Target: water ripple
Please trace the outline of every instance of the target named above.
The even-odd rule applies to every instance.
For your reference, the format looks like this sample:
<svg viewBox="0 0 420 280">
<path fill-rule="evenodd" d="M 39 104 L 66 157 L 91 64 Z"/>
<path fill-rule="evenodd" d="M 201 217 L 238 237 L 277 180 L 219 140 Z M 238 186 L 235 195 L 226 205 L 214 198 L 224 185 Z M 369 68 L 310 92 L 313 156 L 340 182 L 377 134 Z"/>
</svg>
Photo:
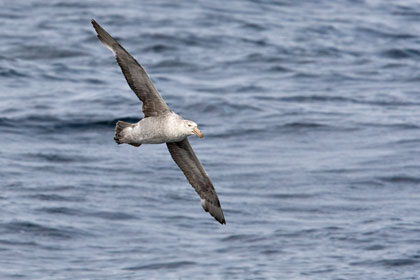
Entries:
<svg viewBox="0 0 420 280">
<path fill-rule="evenodd" d="M 414 1 L 250 1 L 134 1 L 61 1 L 28 0 L 24 1 L 3 1 L 0 13 L 0 189 L 0 279 L 375 279 L 417 279 L 420 274 L 418 249 L 414 245 L 419 242 L 420 96 L 418 92 L 420 77 L 419 4 Z M 135 123 L 141 118 L 140 103 L 127 84 L 111 53 L 98 40 L 89 21 L 95 19 L 144 65 L 162 95 L 173 110 L 198 123 L 205 136 L 202 140 L 192 137 L 190 142 L 215 186 L 227 220 L 227 226 L 221 226 L 202 210 L 199 198 L 170 156 L 165 145 L 117 146 L 113 139 L 115 123 L 119 120 Z"/>
</svg>

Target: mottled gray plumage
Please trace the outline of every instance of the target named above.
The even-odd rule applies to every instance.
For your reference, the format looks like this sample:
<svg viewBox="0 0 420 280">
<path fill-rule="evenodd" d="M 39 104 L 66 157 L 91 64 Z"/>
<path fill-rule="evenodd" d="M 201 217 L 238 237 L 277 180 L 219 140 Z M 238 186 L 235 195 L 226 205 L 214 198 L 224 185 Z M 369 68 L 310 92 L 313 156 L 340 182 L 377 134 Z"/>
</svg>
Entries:
<svg viewBox="0 0 420 280">
<path fill-rule="evenodd" d="M 154 86 L 143 67 L 108 33 L 94 20 L 92 20 L 93 27 L 95 28 L 98 37 L 101 42 L 113 52 L 120 67 L 130 87 L 142 102 L 143 106 L 142 110 L 145 117 L 155 116 L 169 112 L 170 110 Z"/>
<path fill-rule="evenodd" d="M 200 196 L 203 209 L 208 212 L 218 221 L 223 224 L 226 223 L 218 197 L 210 179 L 194 152 L 187 139 L 187 136 L 195 134 L 201 138 L 203 136 L 194 122 L 185 120 L 175 113 L 171 111 L 154 86 L 143 67 L 113 38 L 94 20 L 91 21 L 99 39 L 103 44 L 113 52 L 120 67 L 130 87 L 143 103 L 143 111 L 145 118 L 135 124 L 131 124 L 126 122 L 118 121 L 116 125 L 115 136 L 115 141 L 119 144 L 126 143 L 137 147 L 143 144 L 150 144 L 166 143 L 172 158 L 183 172 L 189 182 Z"/>
<path fill-rule="evenodd" d="M 183 141 L 166 143 L 173 159 L 183 172 L 189 182 L 194 188 L 200 197 L 201 199 L 201 204 L 205 211 L 209 213 L 218 221 L 223 224 L 225 223 L 223 212 L 217 195 L 210 179 L 194 152 L 187 138 L 186 137 Z"/>
</svg>

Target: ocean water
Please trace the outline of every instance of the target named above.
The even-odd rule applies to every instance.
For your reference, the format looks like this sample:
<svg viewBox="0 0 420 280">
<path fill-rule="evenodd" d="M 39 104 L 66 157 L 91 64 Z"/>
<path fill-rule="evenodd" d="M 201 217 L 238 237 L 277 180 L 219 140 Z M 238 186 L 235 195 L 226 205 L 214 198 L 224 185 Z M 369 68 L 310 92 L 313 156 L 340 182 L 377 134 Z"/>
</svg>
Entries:
<svg viewBox="0 0 420 280">
<path fill-rule="evenodd" d="M 0 3 L 0 279 L 420 279 L 420 3 L 416 1 L 179 1 L 56 1 L 6 1 Z M 190 142 L 213 181 L 225 214 L 227 225 L 221 225 L 201 209 L 200 200 L 171 158 L 165 145 L 144 145 L 138 148 L 116 144 L 113 139 L 116 120 L 135 122 L 142 118 L 141 105 L 126 83 L 112 55 L 97 39 L 90 22 L 95 17 L 146 69 L 163 97 L 175 112 L 198 123 L 205 137 L 201 140 L 191 137 Z"/>
</svg>

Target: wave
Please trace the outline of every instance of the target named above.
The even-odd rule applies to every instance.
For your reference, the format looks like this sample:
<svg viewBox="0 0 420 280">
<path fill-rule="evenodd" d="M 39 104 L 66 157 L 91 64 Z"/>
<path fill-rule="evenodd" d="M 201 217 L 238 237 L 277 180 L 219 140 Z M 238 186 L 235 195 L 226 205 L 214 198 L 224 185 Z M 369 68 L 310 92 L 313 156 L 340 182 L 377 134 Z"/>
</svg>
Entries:
<svg viewBox="0 0 420 280">
<path fill-rule="evenodd" d="M 266 136 L 274 135 L 278 135 L 280 133 L 291 133 L 320 132 L 318 131 L 344 130 L 342 129 L 348 130 L 348 128 L 342 127 L 331 126 L 326 124 L 315 122 L 287 122 L 289 123 L 278 124 L 258 127 L 258 128 L 235 127 L 231 129 L 226 130 L 222 132 L 216 132 L 212 134 L 207 134 L 206 137 L 227 138 L 237 138 L 245 135 L 247 140 L 255 136 L 260 139 Z"/>
<path fill-rule="evenodd" d="M 417 60 L 420 59 L 420 50 L 407 48 L 401 49 L 393 48 L 381 52 L 381 55 L 384 57 L 394 59 L 413 59 Z"/>
<path fill-rule="evenodd" d="M 416 38 L 417 36 L 408 33 L 404 33 L 401 29 L 395 31 L 395 32 L 380 30 L 376 28 L 368 27 L 359 27 L 355 29 L 359 32 L 367 34 L 368 36 L 385 38 L 387 39 L 391 38 L 392 39 L 401 39 L 403 40 Z"/>
<path fill-rule="evenodd" d="M 0 77 L 10 78 L 26 78 L 30 76 L 28 75 L 22 71 L 13 69 L 11 68 L 6 68 L 0 67 Z"/>
<path fill-rule="evenodd" d="M 40 194 L 31 195 L 30 198 L 42 201 L 56 201 L 60 202 L 64 201 L 69 202 L 79 202 L 84 201 L 84 199 L 80 197 L 70 196 L 64 196 L 56 194 L 48 194 L 38 193 Z"/>
<path fill-rule="evenodd" d="M 0 118 L 0 127 L 7 128 L 11 131 L 17 131 L 24 134 L 27 133 L 31 134 L 33 130 L 50 132 L 59 131 L 83 130 L 92 129 L 98 129 L 113 128 L 118 120 L 134 123 L 139 121 L 139 118 L 126 117 L 116 119 L 104 120 L 82 120 L 78 119 L 68 120 L 62 119 L 54 116 L 46 115 L 31 115 L 23 118 L 10 118 L 4 117 Z"/>
<path fill-rule="evenodd" d="M 167 262 L 153 263 L 145 265 L 135 266 L 126 268 L 126 270 L 150 270 L 169 269 L 175 269 L 183 267 L 188 266 L 196 265 L 197 263 L 196 262 L 188 261 L 177 261 L 173 262 Z"/>
<path fill-rule="evenodd" d="M 420 262 L 420 257 L 417 255 L 415 255 L 411 258 L 402 258 L 386 259 L 376 260 L 366 261 L 354 262 L 350 263 L 351 265 L 358 266 L 370 266 L 368 267 L 375 266 L 383 266 L 393 268 L 397 267 L 406 266 L 418 265 Z"/>
<path fill-rule="evenodd" d="M 36 211 L 49 214 L 58 215 L 78 216 L 89 217 L 93 217 L 102 219 L 107 220 L 115 220 L 119 221 L 124 220 L 128 220 L 137 219 L 133 215 L 122 212 L 100 211 L 91 211 L 86 209 L 63 207 L 44 207 L 36 210 Z"/>
<path fill-rule="evenodd" d="M 64 59 L 76 57 L 84 57 L 90 55 L 85 52 L 72 49 L 54 46 L 54 47 L 47 45 L 22 45 L 10 52 L 15 58 L 29 60 L 41 60 L 60 59 Z"/>
<path fill-rule="evenodd" d="M 31 236 L 37 236 L 50 238 L 57 239 L 71 239 L 77 236 L 81 235 L 85 235 L 86 233 L 80 231 L 72 227 L 54 227 L 48 226 L 33 222 L 21 221 L 14 221 L 12 222 L 4 223 L 0 224 L 1 226 L 1 230 L 3 233 L 22 234 L 27 234 Z"/>
<path fill-rule="evenodd" d="M 280 97 L 259 97 L 262 99 L 274 99 L 282 101 L 291 102 L 307 103 L 320 102 L 345 103 L 363 104 L 367 105 L 388 106 L 420 106 L 420 102 L 413 101 L 391 100 L 366 100 L 341 96 L 316 95 L 292 95 L 294 96 Z"/>
<path fill-rule="evenodd" d="M 405 175 L 395 175 L 391 176 L 379 177 L 379 180 L 389 183 L 397 184 L 401 183 L 402 184 L 416 184 L 416 185 L 420 184 L 420 177 Z"/>
</svg>

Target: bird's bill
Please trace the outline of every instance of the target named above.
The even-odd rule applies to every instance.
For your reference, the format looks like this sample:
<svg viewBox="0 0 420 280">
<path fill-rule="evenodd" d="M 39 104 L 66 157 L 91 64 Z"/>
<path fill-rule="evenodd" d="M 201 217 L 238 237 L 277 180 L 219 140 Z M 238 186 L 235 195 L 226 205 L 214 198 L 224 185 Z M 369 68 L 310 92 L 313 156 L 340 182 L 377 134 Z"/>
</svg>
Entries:
<svg viewBox="0 0 420 280">
<path fill-rule="evenodd" d="M 193 133 L 199 137 L 199 138 L 203 138 L 203 134 L 201 132 L 198 128 L 193 128 Z"/>
</svg>

